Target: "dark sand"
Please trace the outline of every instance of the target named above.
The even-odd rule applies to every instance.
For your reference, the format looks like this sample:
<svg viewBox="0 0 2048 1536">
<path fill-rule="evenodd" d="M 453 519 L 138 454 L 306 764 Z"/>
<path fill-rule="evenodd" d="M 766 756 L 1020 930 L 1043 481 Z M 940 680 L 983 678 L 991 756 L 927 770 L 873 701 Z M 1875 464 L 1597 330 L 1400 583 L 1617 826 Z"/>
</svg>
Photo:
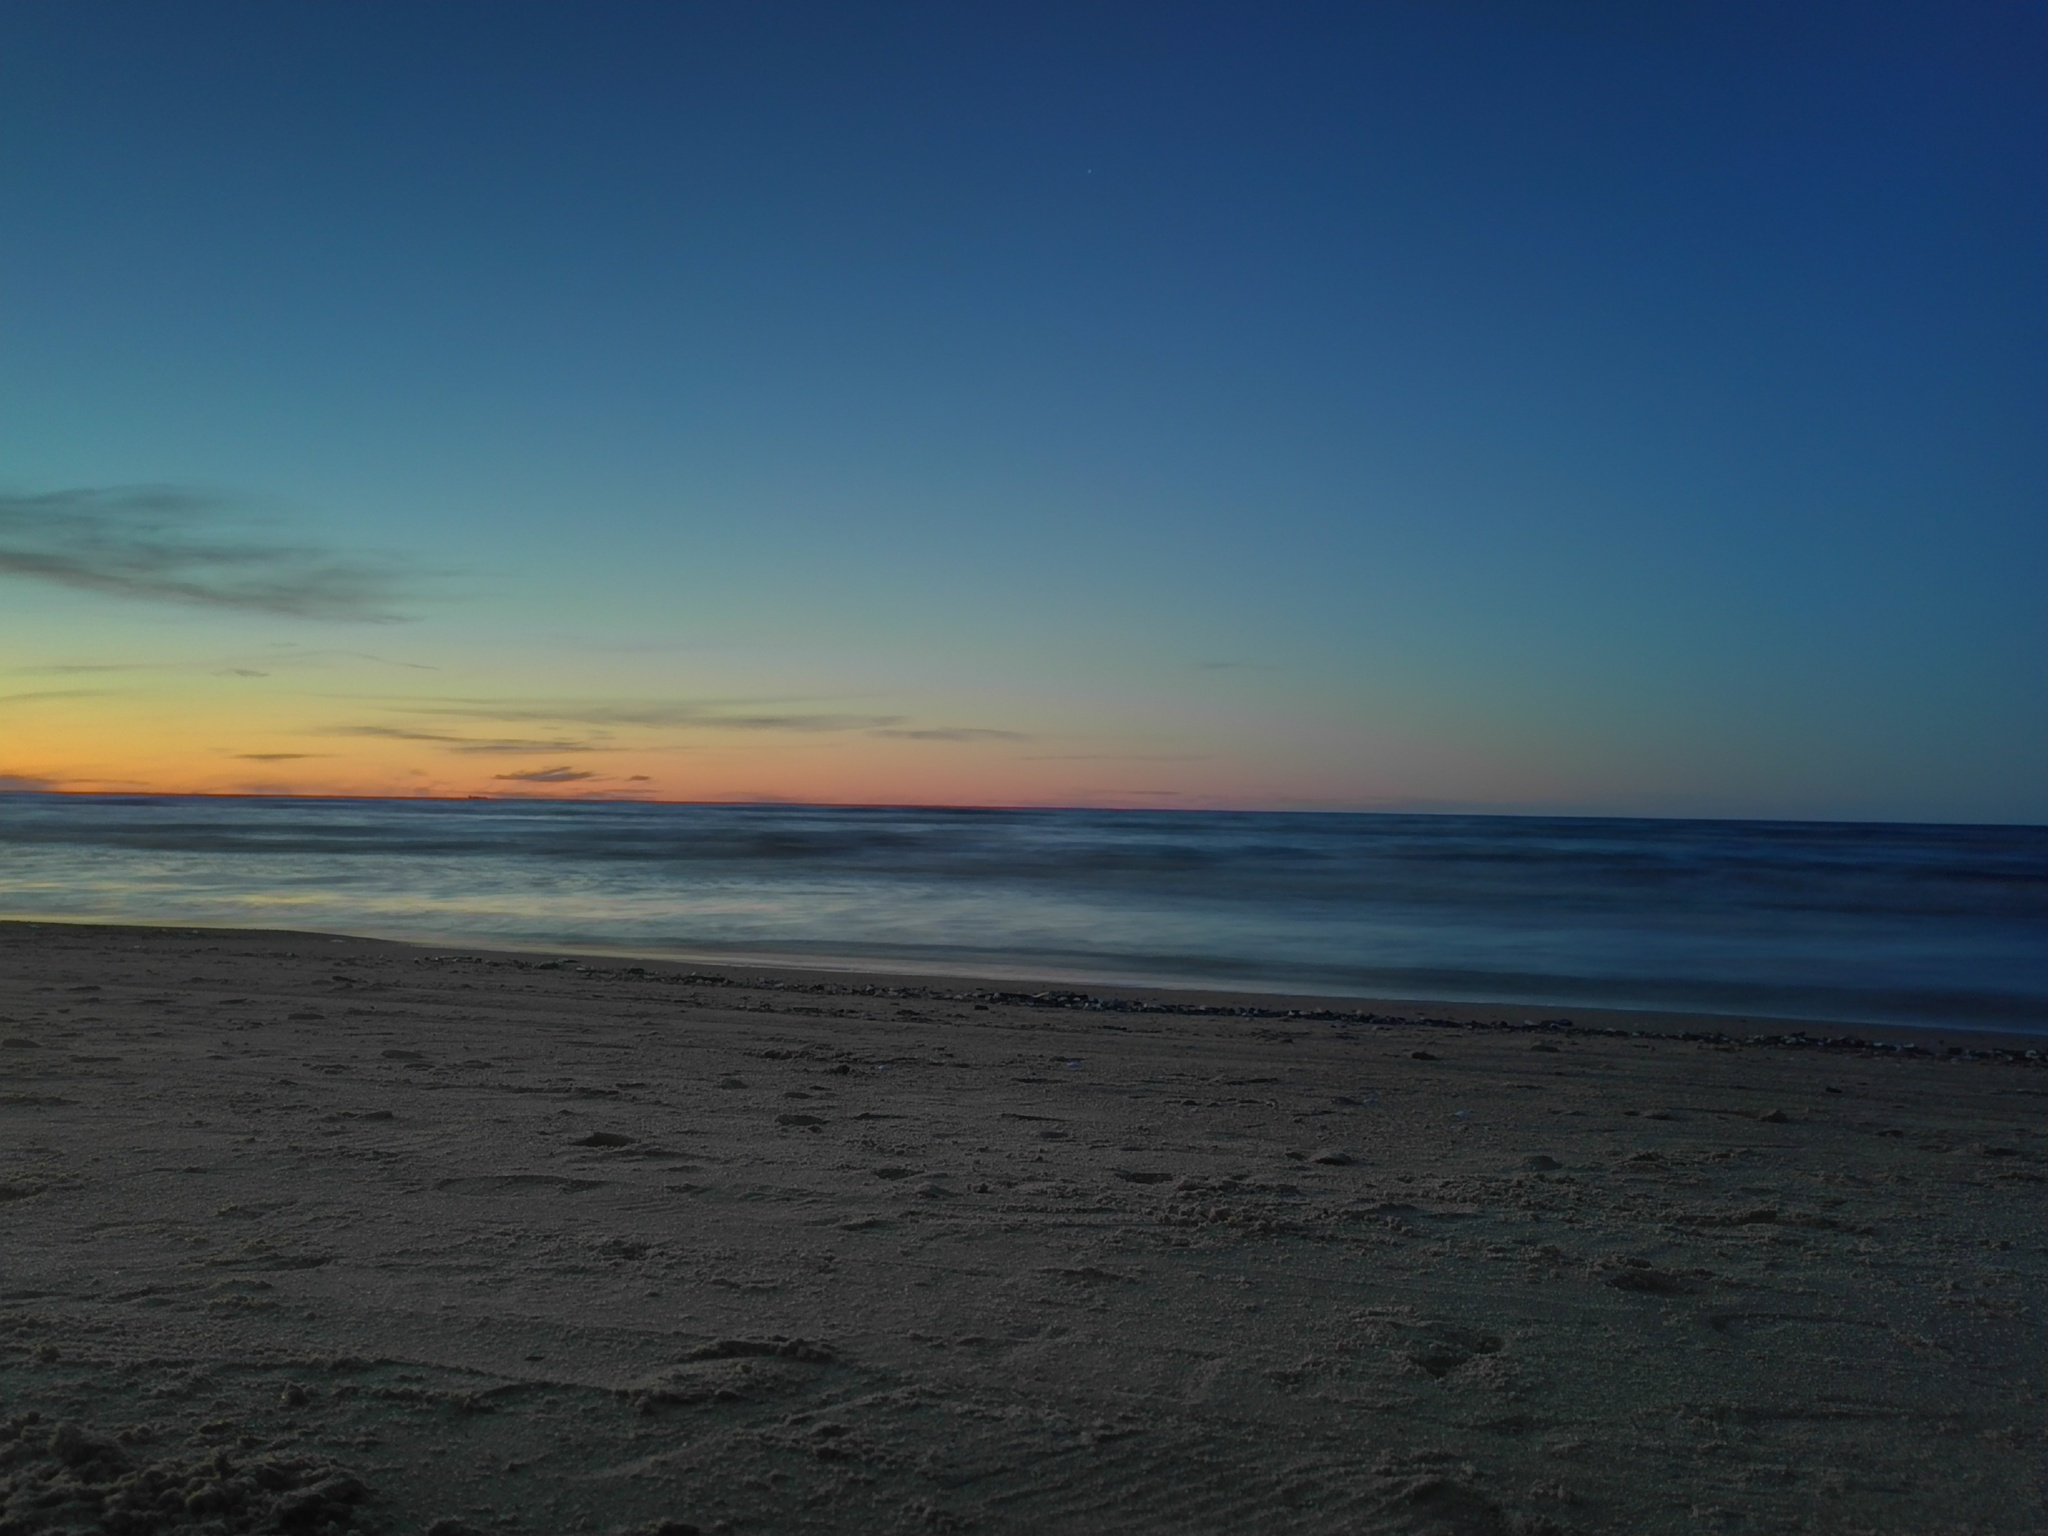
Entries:
<svg viewBox="0 0 2048 1536">
<path fill-rule="evenodd" d="M 1523 1010 L 1463 1009 L 1460 1024 L 1253 1015 L 1083 1008 L 1063 999 L 976 1001 L 971 984 L 824 978 L 589 959 L 564 965 L 319 936 L 0 924 L 0 1531 L 594 1531 L 1365 1532 L 2032 1531 L 2048 1528 L 2048 1363 L 2041 1298 L 2048 1265 L 2048 1072 L 2013 1048 L 1994 1055 L 1685 1038 L 1686 1022 L 1574 1014 L 1578 1027 L 1520 1028 Z"/>
</svg>

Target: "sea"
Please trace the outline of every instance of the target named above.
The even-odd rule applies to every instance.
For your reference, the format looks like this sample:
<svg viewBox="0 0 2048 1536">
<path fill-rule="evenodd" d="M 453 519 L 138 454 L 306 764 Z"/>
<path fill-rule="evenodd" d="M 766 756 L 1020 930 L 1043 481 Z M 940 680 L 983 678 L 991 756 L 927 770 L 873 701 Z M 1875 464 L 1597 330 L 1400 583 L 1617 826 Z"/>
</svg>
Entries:
<svg viewBox="0 0 2048 1536">
<path fill-rule="evenodd" d="M 300 929 L 451 945 L 988 977 L 1033 984 L 1131 984 L 1499 1004 L 1528 1008 L 1611 1007 L 2048 1034 L 2048 827 L 1495 816 L 62 795 L 0 794 L 0 915 L 17 918 Z"/>
</svg>

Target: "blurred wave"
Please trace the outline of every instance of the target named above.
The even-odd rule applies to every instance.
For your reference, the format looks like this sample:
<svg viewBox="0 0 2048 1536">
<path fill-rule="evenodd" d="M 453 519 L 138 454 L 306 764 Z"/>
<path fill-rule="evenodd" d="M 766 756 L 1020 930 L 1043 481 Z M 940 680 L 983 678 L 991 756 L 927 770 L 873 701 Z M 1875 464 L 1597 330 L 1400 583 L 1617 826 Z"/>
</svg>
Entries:
<svg viewBox="0 0 2048 1536">
<path fill-rule="evenodd" d="M 1196 984 L 1562 1006 L 1608 1005 L 2048 1032 L 2048 828 L 1458 816 L 706 806 L 526 801 L 463 802 L 64 796 L 0 794 L 0 911 L 10 916 L 309 928 L 399 938 L 1000 974 L 1025 978 Z"/>
</svg>

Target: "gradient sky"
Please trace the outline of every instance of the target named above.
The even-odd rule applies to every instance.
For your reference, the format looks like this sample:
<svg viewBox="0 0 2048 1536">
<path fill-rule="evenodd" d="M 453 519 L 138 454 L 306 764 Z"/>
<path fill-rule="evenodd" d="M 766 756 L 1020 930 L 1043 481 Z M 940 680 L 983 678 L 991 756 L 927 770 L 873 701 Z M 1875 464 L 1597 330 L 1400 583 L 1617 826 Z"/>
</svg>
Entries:
<svg viewBox="0 0 2048 1536">
<path fill-rule="evenodd" d="M 2048 807 L 2048 4 L 1735 3 L 949 4 L 61 3 L 0 6 L 0 784 L 57 788 L 1567 811 L 2044 821 Z"/>
</svg>

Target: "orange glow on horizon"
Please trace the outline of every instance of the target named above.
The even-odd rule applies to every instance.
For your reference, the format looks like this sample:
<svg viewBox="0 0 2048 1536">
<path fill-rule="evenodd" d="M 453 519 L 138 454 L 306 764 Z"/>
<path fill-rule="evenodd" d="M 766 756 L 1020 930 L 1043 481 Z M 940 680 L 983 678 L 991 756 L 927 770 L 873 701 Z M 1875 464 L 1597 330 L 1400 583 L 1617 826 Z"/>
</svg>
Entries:
<svg viewBox="0 0 2048 1536">
<path fill-rule="evenodd" d="M 679 732 L 677 741 L 607 745 L 600 750 L 478 750 L 442 741 L 340 735 L 306 718 L 318 712 L 290 697 L 254 714 L 245 702 L 200 694 L 134 698 L 119 703 L 48 700 L 29 722 L 17 712 L 0 763 L 0 786 L 66 793 L 393 799 L 529 799 L 747 803 L 1230 808 L 1272 804 L 1275 797 L 1222 764 L 1201 760 L 1151 762 L 1142 754 L 1089 753 L 1079 762 L 1011 741 L 890 739 L 857 732 L 824 735 Z"/>
</svg>

